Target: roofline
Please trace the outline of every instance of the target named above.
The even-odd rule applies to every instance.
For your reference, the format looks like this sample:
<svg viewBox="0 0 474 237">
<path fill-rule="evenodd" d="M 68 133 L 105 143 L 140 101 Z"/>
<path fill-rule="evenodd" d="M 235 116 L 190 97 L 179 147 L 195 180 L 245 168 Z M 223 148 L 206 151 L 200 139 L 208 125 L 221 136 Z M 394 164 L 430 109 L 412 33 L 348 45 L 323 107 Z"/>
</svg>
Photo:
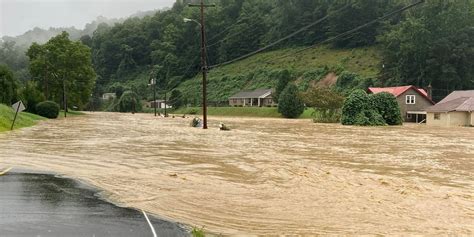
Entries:
<svg viewBox="0 0 474 237">
<path fill-rule="evenodd" d="M 397 96 L 394 95 L 397 98 L 399 97 L 404 93 L 410 89 L 414 89 L 417 93 L 426 99 L 434 105 L 436 104 L 433 100 L 426 95 L 420 92 L 418 87 L 411 85 L 409 85 L 408 88 Z M 368 90 L 369 91 L 372 93 L 371 89 L 380 88 L 378 89 L 393 88 L 397 88 L 397 86 L 396 86 L 394 87 L 369 87 Z M 398 86 L 399 87 L 405 87 L 403 86 Z M 389 93 L 390 92 L 387 92 L 385 93 Z M 389 94 L 391 94 L 393 95 L 392 93 Z M 381 91 L 380 93 L 382 93 Z"/>
</svg>

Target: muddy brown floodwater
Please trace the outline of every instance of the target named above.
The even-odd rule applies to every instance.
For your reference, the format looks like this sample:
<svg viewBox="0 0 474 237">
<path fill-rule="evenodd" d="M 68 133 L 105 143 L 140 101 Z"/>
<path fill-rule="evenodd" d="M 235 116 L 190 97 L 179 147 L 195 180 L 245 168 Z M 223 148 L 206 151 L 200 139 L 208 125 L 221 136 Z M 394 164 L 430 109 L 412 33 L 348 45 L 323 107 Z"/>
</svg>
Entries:
<svg viewBox="0 0 474 237">
<path fill-rule="evenodd" d="M 228 235 L 333 234 L 339 235 L 362 234 L 416 234 L 437 235 L 441 234 L 474 235 L 474 128 L 435 128 L 413 125 L 394 127 L 371 128 L 316 124 L 305 120 L 211 118 L 209 131 L 189 127 L 190 119 L 174 118 L 164 119 L 145 114 L 94 113 L 61 120 L 44 122 L 37 126 L 16 131 L 0 134 L 0 167 L 10 166 L 56 172 L 88 182 L 104 190 L 104 195 L 109 199 L 120 204 L 145 210 L 163 217 L 206 229 L 212 233 Z M 230 126 L 233 131 L 221 132 L 216 129 L 220 120 Z"/>
</svg>

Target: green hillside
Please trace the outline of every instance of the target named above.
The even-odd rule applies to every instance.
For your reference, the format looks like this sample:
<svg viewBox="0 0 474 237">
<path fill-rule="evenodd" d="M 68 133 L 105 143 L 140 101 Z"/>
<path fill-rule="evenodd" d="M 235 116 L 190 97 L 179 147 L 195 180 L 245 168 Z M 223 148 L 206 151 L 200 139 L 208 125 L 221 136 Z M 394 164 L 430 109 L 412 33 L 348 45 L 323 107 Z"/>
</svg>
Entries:
<svg viewBox="0 0 474 237">
<path fill-rule="evenodd" d="M 223 101 L 227 100 L 229 96 L 243 89 L 272 88 L 276 85 L 275 77 L 281 71 L 285 69 L 289 71 L 301 90 L 305 90 L 310 86 L 325 78 L 331 72 L 339 75 L 343 73 L 350 73 L 355 74 L 363 78 L 375 78 L 379 72 L 381 57 L 379 52 L 375 47 L 371 47 L 351 49 L 334 49 L 326 47 L 319 47 L 296 54 L 292 54 L 301 48 L 295 48 L 279 50 L 263 53 L 235 63 L 214 69 L 209 72 L 208 93 L 210 101 Z M 186 81 L 178 87 L 183 93 L 188 102 L 194 104 L 198 101 L 201 95 L 201 76 L 200 74 L 191 80 Z M 282 56 L 291 55 L 286 58 Z"/>
<path fill-rule="evenodd" d="M 10 130 L 12 121 L 14 117 L 15 113 L 12 108 L 3 104 L 0 104 L 0 132 L 6 131 Z M 46 118 L 33 114 L 25 112 L 21 112 L 20 114 L 19 112 L 14 128 L 16 129 L 35 125 L 39 120 L 42 120 Z"/>
</svg>

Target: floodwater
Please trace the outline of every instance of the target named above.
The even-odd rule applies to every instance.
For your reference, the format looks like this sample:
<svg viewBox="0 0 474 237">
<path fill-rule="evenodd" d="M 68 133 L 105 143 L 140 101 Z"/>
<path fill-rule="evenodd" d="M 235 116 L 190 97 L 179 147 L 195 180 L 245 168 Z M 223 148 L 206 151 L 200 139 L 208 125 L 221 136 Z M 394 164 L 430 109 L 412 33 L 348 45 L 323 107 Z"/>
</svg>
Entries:
<svg viewBox="0 0 474 237">
<path fill-rule="evenodd" d="M 343 235 L 357 234 L 436 235 L 474 235 L 474 128 L 434 128 L 418 125 L 373 128 L 315 124 L 307 120 L 211 118 L 209 131 L 188 127 L 191 119 L 173 118 L 157 118 L 147 114 L 92 113 L 86 116 L 71 117 L 66 120 L 46 121 L 35 127 L 0 134 L 0 168 L 9 166 L 57 172 L 89 183 L 103 190 L 105 197 L 119 204 L 144 210 L 192 226 L 201 227 L 215 234 L 234 235 L 328 234 Z M 221 132 L 216 128 L 220 120 L 230 127 L 233 131 Z"/>
<path fill-rule="evenodd" d="M 118 207 L 100 199 L 96 195 L 97 190 L 72 180 L 55 176 L 51 174 L 17 173 L 9 172 L 8 175 L 0 176 L 0 236 L 16 237 L 33 236 L 44 236 L 53 237 L 76 236 L 125 237 L 135 236 L 140 237 L 148 237 L 153 236 L 153 231 L 159 236 L 179 237 L 190 235 L 180 225 L 147 216 L 136 210 Z M 150 219 L 149 225 L 146 218 Z M 150 224 L 154 226 L 152 231 Z"/>
</svg>

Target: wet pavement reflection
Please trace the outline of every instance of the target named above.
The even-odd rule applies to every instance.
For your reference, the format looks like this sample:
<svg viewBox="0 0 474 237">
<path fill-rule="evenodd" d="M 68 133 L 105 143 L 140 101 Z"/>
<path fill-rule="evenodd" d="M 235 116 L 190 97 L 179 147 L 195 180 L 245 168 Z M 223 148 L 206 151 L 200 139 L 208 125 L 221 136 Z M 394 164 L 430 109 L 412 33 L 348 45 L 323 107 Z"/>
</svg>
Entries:
<svg viewBox="0 0 474 237">
<path fill-rule="evenodd" d="M 50 174 L 18 173 L 9 173 L 0 177 L 0 236 L 33 236 L 37 237 L 58 236 L 96 236 L 125 237 L 134 236 L 153 237 L 152 231 L 142 212 L 127 208 L 121 208 L 100 199 L 96 195 L 98 191 L 70 179 L 56 177 Z M 187 232 L 178 224 L 150 217 L 151 222 L 159 236 L 188 236 Z"/>
</svg>

